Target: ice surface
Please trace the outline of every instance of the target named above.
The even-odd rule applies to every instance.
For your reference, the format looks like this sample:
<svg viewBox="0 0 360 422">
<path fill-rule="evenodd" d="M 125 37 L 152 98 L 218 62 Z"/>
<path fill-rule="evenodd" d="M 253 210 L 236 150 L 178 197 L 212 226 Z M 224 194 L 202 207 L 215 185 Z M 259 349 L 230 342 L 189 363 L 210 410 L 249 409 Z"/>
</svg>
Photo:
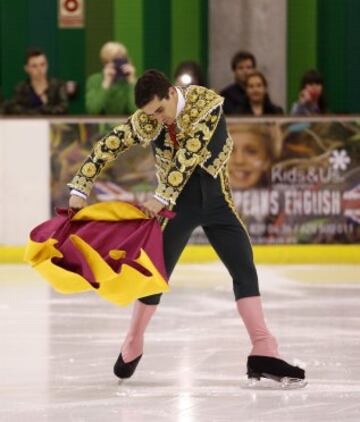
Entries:
<svg viewBox="0 0 360 422">
<path fill-rule="evenodd" d="M 32 269 L 25 266 L 0 265 L 0 421 L 21 422 L 25 421 L 148 422 L 225 422 L 360 421 L 360 266 L 258 266 L 260 282 L 268 324 L 278 340 L 282 357 L 305 367 L 309 385 L 299 390 L 245 389 L 245 365 L 250 346 L 246 332 L 236 312 L 233 300 L 231 281 L 221 263 L 210 264 L 178 266 L 173 278 L 171 292 L 163 297 L 162 303 L 147 332 L 144 355 L 133 378 L 121 383 L 113 376 L 112 371 L 130 317 L 130 308 L 118 308 L 90 294 L 63 296 L 51 291 Z"/>
</svg>

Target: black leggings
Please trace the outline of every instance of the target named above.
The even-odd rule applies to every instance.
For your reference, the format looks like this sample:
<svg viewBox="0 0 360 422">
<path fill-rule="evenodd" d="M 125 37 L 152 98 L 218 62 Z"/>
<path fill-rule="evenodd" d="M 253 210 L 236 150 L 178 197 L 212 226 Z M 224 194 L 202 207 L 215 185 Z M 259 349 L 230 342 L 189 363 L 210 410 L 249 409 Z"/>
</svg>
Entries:
<svg viewBox="0 0 360 422">
<path fill-rule="evenodd" d="M 180 195 L 174 209 L 176 217 L 168 222 L 163 232 L 164 244 L 164 256 L 167 272 L 170 277 L 181 254 L 195 228 L 201 226 L 213 247 L 229 272 L 233 280 L 233 288 L 236 301 L 242 297 L 259 296 L 259 291 L 257 273 L 254 265 L 252 249 L 248 234 L 233 208 L 225 170 L 215 179 L 198 166 Z M 155 305 L 159 303 L 161 295 L 158 294 L 141 298 L 140 301 L 146 304 Z"/>
</svg>

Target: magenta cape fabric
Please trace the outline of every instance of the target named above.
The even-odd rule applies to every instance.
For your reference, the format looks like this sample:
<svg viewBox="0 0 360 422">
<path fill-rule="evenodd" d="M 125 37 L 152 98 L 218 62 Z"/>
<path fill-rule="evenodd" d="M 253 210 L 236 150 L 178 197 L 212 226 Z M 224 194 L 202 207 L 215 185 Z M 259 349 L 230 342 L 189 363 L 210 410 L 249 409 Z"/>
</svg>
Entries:
<svg viewBox="0 0 360 422">
<path fill-rule="evenodd" d="M 91 261 L 89 266 L 89 256 L 84 256 L 84 254 L 70 238 L 74 234 L 99 254 L 101 258 L 115 273 L 120 274 L 124 264 L 147 277 L 153 276 L 151 272 L 145 267 L 135 260 L 139 258 L 142 250 L 146 253 L 152 264 L 149 268 L 153 265 L 166 283 L 168 279 L 163 258 L 163 243 L 160 225 L 156 218 L 148 219 L 132 204 L 116 203 L 103 203 L 88 207 L 88 211 L 96 209 L 96 214 L 89 212 L 87 218 L 77 221 L 72 218 L 78 218 L 79 214 L 69 216 L 68 209 L 61 209 L 57 210 L 58 215 L 33 229 L 30 235 L 28 260 L 35 268 L 37 248 L 49 248 L 49 241 L 54 243 L 55 249 L 61 253 L 63 257 L 56 257 L 52 252 L 50 256 L 51 266 L 55 266 L 82 277 L 95 289 L 99 289 L 99 284 L 91 267 L 98 264 Z M 108 253 L 114 251 L 124 251 L 125 256 L 114 260 Z M 172 218 L 174 214 L 170 211 L 166 210 L 161 213 L 168 218 Z M 121 210 L 119 218 L 116 211 L 112 216 L 113 207 Z M 49 261 L 48 256 L 43 253 L 44 259 Z M 34 258 L 29 260 L 30 255 Z"/>
</svg>

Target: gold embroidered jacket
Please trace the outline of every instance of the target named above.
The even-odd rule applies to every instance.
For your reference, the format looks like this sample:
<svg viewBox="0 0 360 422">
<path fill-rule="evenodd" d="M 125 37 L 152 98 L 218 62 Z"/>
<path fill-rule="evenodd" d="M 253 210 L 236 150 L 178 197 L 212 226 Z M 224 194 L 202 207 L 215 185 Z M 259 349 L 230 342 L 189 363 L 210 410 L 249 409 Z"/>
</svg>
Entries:
<svg viewBox="0 0 360 422">
<path fill-rule="evenodd" d="M 175 148 L 164 125 L 158 123 L 156 119 L 149 116 L 140 110 L 136 111 L 127 122 L 116 127 L 111 132 L 96 143 L 92 151 L 68 186 L 85 194 L 89 195 L 96 178 L 106 163 L 117 158 L 122 153 L 132 146 L 138 144 L 146 147 L 151 143 L 155 155 L 158 183 L 155 194 L 173 205 L 198 164 L 215 178 L 228 160 L 232 149 L 232 141 L 227 132 L 225 120 L 222 110 L 223 98 L 211 90 L 198 86 L 191 86 L 183 90 L 185 101 L 185 107 L 176 120 L 178 130 L 177 137 L 179 147 Z"/>
</svg>

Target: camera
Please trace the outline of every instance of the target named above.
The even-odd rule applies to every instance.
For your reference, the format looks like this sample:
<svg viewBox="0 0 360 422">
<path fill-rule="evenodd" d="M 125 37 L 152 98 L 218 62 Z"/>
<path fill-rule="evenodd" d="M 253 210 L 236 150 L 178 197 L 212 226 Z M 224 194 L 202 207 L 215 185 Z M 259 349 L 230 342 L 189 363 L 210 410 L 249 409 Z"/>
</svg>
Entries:
<svg viewBox="0 0 360 422">
<path fill-rule="evenodd" d="M 124 72 L 122 68 L 123 65 L 128 64 L 128 60 L 125 58 L 119 58 L 113 60 L 114 67 L 116 72 L 114 78 L 114 82 L 116 82 L 120 80 L 125 78 L 127 75 L 128 74 Z"/>
</svg>

